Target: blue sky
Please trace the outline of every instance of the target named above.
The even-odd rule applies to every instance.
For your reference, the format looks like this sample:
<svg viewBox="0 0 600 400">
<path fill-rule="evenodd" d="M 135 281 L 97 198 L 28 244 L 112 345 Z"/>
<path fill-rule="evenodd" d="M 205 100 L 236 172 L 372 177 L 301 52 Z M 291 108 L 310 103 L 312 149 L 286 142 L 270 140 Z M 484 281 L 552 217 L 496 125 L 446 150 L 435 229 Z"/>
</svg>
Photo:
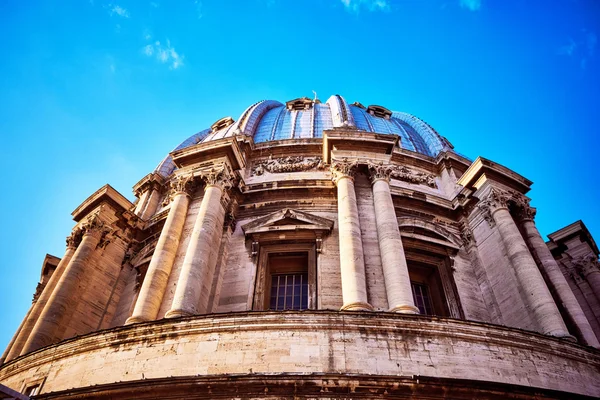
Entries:
<svg viewBox="0 0 600 400">
<path fill-rule="evenodd" d="M 247 106 L 261 99 L 288 100 L 317 92 L 322 100 L 339 93 L 349 101 L 382 105 L 392 110 L 412 113 L 428 122 L 453 143 L 457 151 L 473 159 L 480 155 L 507 166 L 535 182 L 529 194 L 538 210 L 537 223 L 543 236 L 581 218 L 600 242 L 598 171 L 600 72 L 598 41 L 600 30 L 600 2 L 579 0 L 530 1 L 518 0 L 327 0 L 165 1 L 101 0 L 27 1 L 7 0 L 0 2 L 0 95 L 1 169 L 4 173 L 0 242 L 3 312 L 0 328 L 0 346 L 3 350 L 29 307 L 45 253 L 63 257 L 65 239 L 74 224 L 69 214 L 88 196 L 107 182 L 132 200 L 131 187 L 180 142 L 224 116 L 238 117 Z"/>
</svg>

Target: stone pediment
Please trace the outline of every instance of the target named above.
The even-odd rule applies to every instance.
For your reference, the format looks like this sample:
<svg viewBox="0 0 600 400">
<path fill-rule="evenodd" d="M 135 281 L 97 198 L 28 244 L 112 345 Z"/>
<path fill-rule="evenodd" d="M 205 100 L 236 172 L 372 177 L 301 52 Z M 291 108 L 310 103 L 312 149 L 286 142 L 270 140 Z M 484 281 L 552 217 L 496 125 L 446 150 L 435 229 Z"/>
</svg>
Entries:
<svg viewBox="0 0 600 400">
<path fill-rule="evenodd" d="M 278 232 L 283 233 L 287 232 L 312 231 L 316 234 L 327 233 L 333 229 L 334 221 L 308 213 L 297 210 L 286 208 L 263 217 L 242 226 L 242 229 L 246 236 L 272 232 Z"/>
</svg>

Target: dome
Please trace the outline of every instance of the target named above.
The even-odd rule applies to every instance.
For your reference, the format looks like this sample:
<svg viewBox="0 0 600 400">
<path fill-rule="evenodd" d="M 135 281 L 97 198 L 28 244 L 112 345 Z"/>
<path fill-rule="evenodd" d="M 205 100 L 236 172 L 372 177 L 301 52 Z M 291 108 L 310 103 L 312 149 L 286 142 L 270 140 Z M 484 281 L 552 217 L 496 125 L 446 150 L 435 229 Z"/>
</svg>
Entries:
<svg viewBox="0 0 600 400">
<path fill-rule="evenodd" d="M 377 105 L 364 106 L 358 102 L 350 104 L 340 95 L 333 95 L 324 103 L 317 99 L 299 98 L 283 103 L 273 100 L 262 100 L 248 107 L 237 120 L 227 117 L 218 120 L 212 126 L 193 135 L 174 149 L 179 150 L 195 144 L 242 134 L 253 138 L 255 144 L 271 141 L 322 138 L 324 130 L 339 128 L 352 129 L 383 134 L 397 135 L 399 139 L 399 146 L 406 150 L 416 152 L 426 156 L 434 157 L 445 148 L 452 148 L 451 144 L 426 123 L 413 115 L 402 112 L 394 112 Z M 170 175 L 175 168 L 169 156 L 155 170 L 164 176 Z"/>
</svg>

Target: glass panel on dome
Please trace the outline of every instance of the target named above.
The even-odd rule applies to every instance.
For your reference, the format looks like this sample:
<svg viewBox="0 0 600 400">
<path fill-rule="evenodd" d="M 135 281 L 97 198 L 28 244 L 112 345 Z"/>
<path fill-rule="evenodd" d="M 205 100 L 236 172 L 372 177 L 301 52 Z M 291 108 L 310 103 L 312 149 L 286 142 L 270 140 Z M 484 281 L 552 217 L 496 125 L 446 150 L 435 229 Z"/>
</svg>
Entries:
<svg viewBox="0 0 600 400">
<path fill-rule="evenodd" d="M 313 137 L 312 130 L 312 124 L 311 122 L 314 109 L 311 109 L 306 111 L 298 111 L 296 118 L 294 132 L 294 138 L 309 138 Z"/>
<path fill-rule="evenodd" d="M 323 130 L 329 130 L 333 128 L 333 124 L 331 111 L 330 107 L 325 104 L 316 104 L 314 108 L 315 117 L 314 120 L 314 137 L 319 138 L 323 138 Z"/>
<path fill-rule="evenodd" d="M 423 154 L 427 155 L 431 155 L 429 148 L 425 142 L 423 137 L 411 126 L 403 121 L 399 122 L 406 131 L 410 137 L 414 144 L 416 151 Z"/>
<path fill-rule="evenodd" d="M 366 116 L 365 111 L 360 108 L 356 106 L 350 105 L 350 109 L 354 119 L 356 127 L 361 130 L 372 132 L 374 131 L 372 126 L 370 126 Z"/>
<path fill-rule="evenodd" d="M 284 108 L 282 112 L 280 113 L 275 130 L 273 133 L 271 140 L 283 140 L 292 138 L 292 113 Z"/>
<path fill-rule="evenodd" d="M 414 143 L 412 139 L 408 134 L 403 127 L 400 120 L 393 118 L 392 117 L 391 121 L 394 125 L 398 127 L 398 130 L 400 138 L 400 147 L 404 149 L 412 151 L 416 151 Z"/>
<path fill-rule="evenodd" d="M 387 134 L 391 133 L 389 126 L 386 122 L 387 122 L 384 118 L 378 117 L 373 116 L 365 112 L 365 116 L 370 123 L 370 125 L 373 127 L 373 131 L 378 133 Z"/>
<path fill-rule="evenodd" d="M 260 121 L 258 124 L 254 138 L 255 143 L 263 142 L 271 140 L 271 136 L 274 124 L 275 124 L 280 113 L 285 108 L 282 106 L 280 107 L 276 107 L 268 111 Z"/>
</svg>

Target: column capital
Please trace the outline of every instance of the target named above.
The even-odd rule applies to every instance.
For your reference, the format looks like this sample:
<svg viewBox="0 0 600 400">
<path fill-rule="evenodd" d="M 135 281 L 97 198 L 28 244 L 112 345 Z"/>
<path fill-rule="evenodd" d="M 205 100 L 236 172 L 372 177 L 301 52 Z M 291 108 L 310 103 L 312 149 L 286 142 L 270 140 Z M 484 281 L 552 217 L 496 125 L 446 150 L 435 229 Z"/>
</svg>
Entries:
<svg viewBox="0 0 600 400">
<path fill-rule="evenodd" d="M 186 175 L 180 175 L 173 178 L 169 183 L 169 192 L 167 198 L 169 202 L 172 201 L 175 196 L 182 194 L 190 197 L 193 189 L 194 188 L 193 183 L 194 177 L 193 173 Z"/>
<path fill-rule="evenodd" d="M 213 186 L 219 186 L 222 190 L 227 189 L 233 187 L 235 178 L 232 172 L 229 167 L 225 163 L 221 166 L 217 167 L 212 167 L 209 171 L 204 171 L 200 174 L 200 178 L 206 183 L 206 187 Z"/>
<path fill-rule="evenodd" d="M 585 277 L 594 272 L 600 272 L 600 263 L 598 259 L 595 255 L 590 255 L 579 257 L 573 260 L 572 259 L 572 264 L 580 275 L 580 276 Z"/>
<path fill-rule="evenodd" d="M 340 179 L 346 178 L 353 179 L 355 174 L 358 163 L 356 160 L 348 160 L 346 157 L 341 160 L 333 160 L 330 169 L 333 175 L 332 179 L 336 186 Z"/>
<path fill-rule="evenodd" d="M 94 214 L 89 217 L 79 228 L 80 231 L 83 237 L 87 235 L 93 236 L 99 239 L 103 236 L 107 234 L 112 231 L 106 223 L 100 219 L 98 214 Z"/>
<path fill-rule="evenodd" d="M 66 246 L 67 248 L 76 249 L 79 244 L 80 243 L 82 238 L 82 234 L 81 230 L 77 229 L 76 229 L 72 231 L 70 235 L 66 237 Z"/>
<path fill-rule="evenodd" d="M 493 213 L 499 209 L 504 208 L 508 209 L 509 200 L 511 199 L 511 194 L 504 190 L 495 188 L 491 188 L 486 197 L 482 199 L 482 201 L 479 206 L 482 210 L 489 213 Z"/>
<path fill-rule="evenodd" d="M 534 220 L 536 213 L 536 209 L 530 206 L 530 201 L 527 197 L 522 194 L 517 192 L 511 191 L 509 201 L 514 205 L 516 209 L 516 213 L 517 217 L 523 221 L 528 220 Z"/>
<path fill-rule="evenodd" d="M 385 165 L 381 162 L 378 163 L 368 162 L 367 166 L 368 166 L 369 175 L 372 184 L 379 180 L 385 181 L 389 183 L 392 172 L 393 169 L 391 165 Z"/>
</svg>

